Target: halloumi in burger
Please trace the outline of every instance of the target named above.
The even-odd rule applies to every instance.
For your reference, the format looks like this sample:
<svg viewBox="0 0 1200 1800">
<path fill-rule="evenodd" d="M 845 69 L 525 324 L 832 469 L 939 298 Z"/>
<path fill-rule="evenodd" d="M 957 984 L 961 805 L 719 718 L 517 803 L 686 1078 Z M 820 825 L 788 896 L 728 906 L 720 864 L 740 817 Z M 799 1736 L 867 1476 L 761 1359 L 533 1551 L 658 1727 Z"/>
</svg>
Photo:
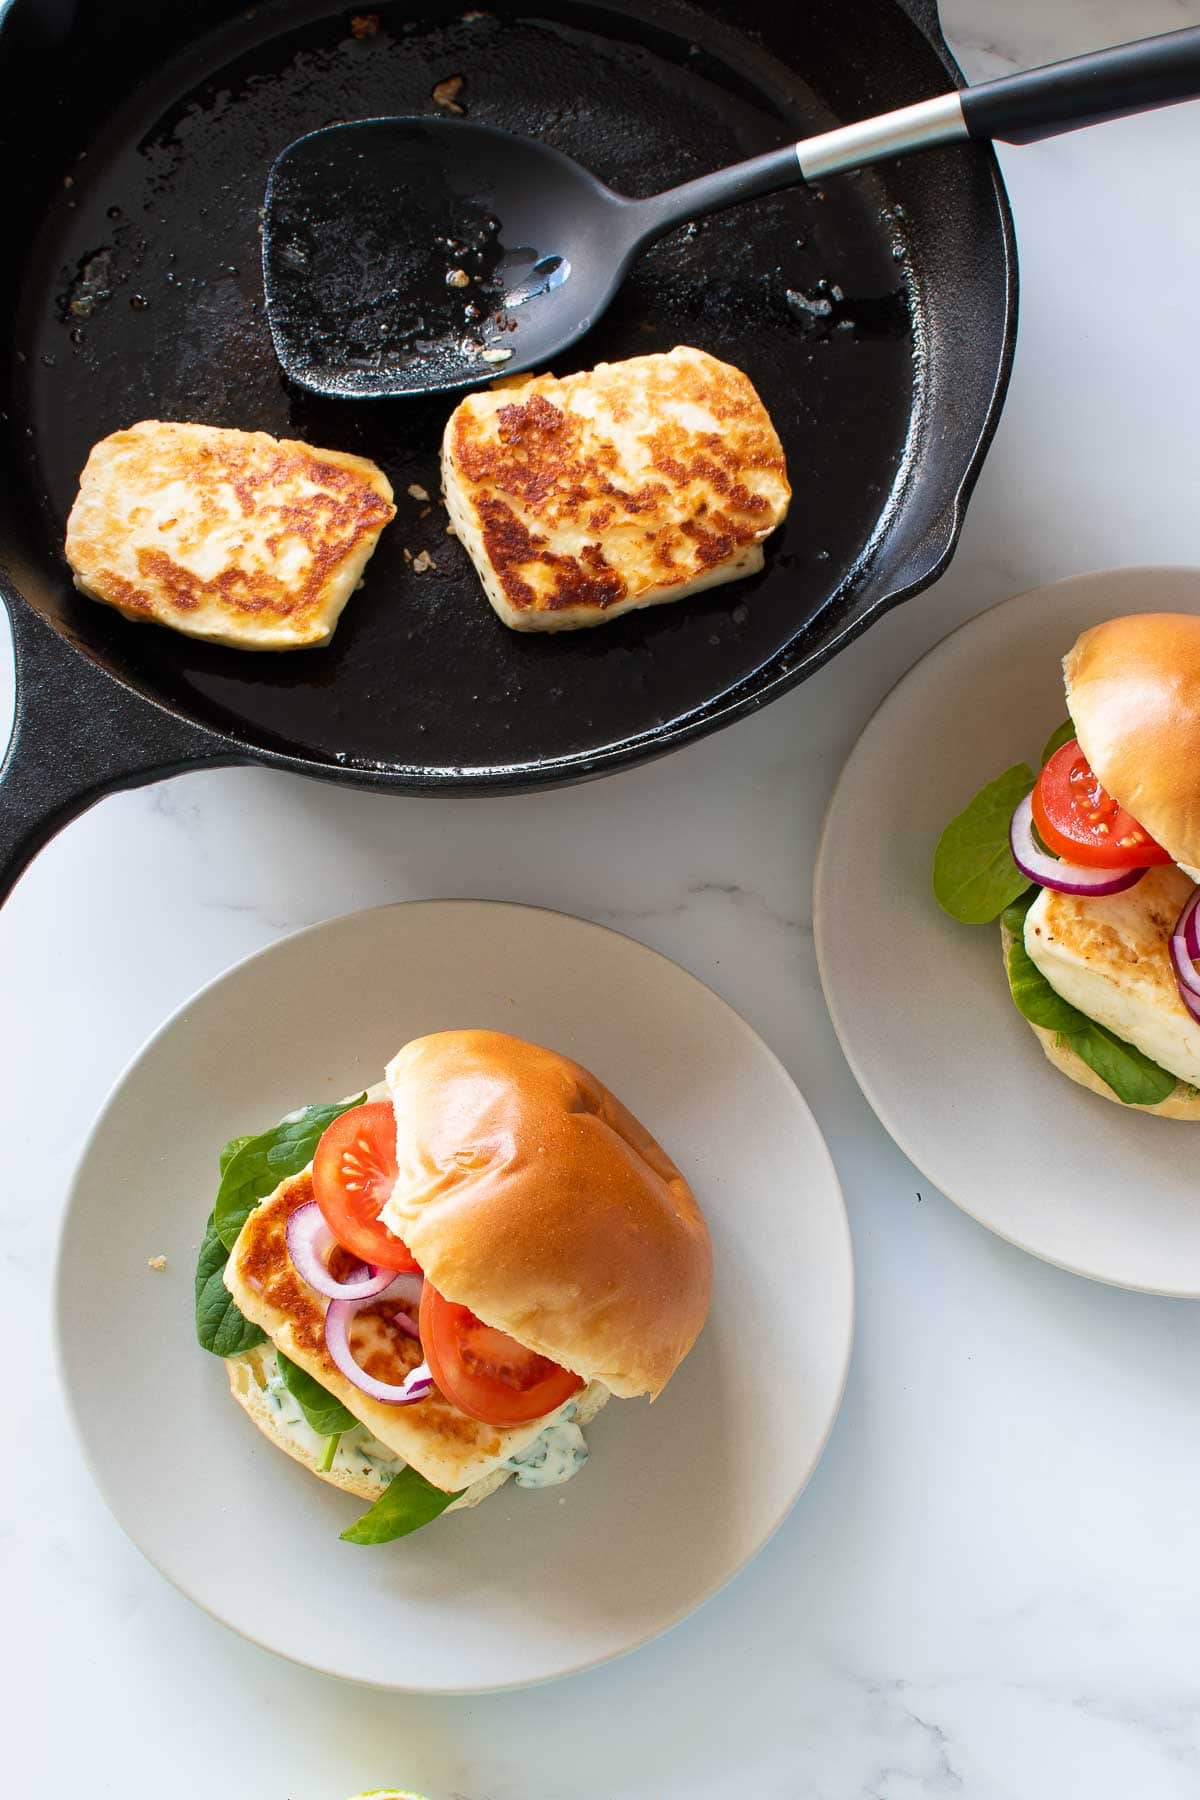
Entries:
<svg viewBox="0 0 1200 1800">
<path fill-rule="evenodd" d="M 599 1080 L 563 1055 L 500 1033 L 465 1029 L 411 1041 L 388 1065 L 385 1088 L 338 1106 L 307 1108 L 261 1136 L 226 1145 L 220 1188 L 197 1270 L 197 1328 L 201 1343 L 226 1359 L 232 1392 L 266 1436 L 323 1478 L 374 1504 L 342 1537 L 359 1544 L 391 1541 L 453 1506 L 472 1506 L 512 1476 L 525 1487 L 567 1480 L 587 1458 L 582 1429 L 609 1397 L 658 1396 L 692 1346 L 708 1314 L 712 1253 L 704 1220 L 687 1182 L 665 1151 Z"/>
<path fill-rule="evenodd" d="M 966 924 L 1000 920 L 1011 995 L 1055 1068 L 1102 1097 L 1171 1119 L 1200 1120 L 1200 654 L 1200 616 L 1161 613 L 1126 616 L 1085 631 L 1063 661 L 1069 719 L 1047 743 L 1039 772 L 1019 763 L 987 786 L 944 831 L 934 857 L 934 893 L 944 910 Z"/>
</svg>

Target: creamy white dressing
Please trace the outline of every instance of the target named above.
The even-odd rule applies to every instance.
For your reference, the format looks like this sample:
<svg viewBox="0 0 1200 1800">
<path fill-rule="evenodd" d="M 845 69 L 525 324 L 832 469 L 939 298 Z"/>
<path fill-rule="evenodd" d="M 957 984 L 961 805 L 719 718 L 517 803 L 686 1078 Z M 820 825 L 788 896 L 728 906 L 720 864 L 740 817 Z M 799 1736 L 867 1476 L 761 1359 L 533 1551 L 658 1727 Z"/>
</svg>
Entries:
<svg viewBox="0 0 1200 1800">
<path fill-rule="evenodd" d="M 512 1472 L 518 1487 L 540 1488 L 563 1484 L 579 1472 L 588 1459 L 588 1449 L 582 1429 L 574 1420 L 574 1402 L 570 1401 L 543 1429 L 536 1440 L 522 1452 L 506 1460 L 502 1466 Z"/>
<path fill-rule="evenodd" d="M 517 1485 L 528 1489 L 559 1485 L 575 1476 L 587 1461 L 589 1451 L 582 1430 L 574 1421 L 575 1399 L 566 1401 L 531 1444 L 499 1466 L 512 1473 Z M 340 1436 L 331 1469 L 378 1482 L 381 1492 L 407 1464 L 374 1436 L 361 1423 Z M 318 1463 L 323 1457 L 329 1440 L 313 1430 L 281 1376 L 274 1355 L 263 1359 L 267 1377 L 264 1395 L 279 1429 Z"/>
<path fill-rule="evenodd" d="M 405 1466 L 405 1461 L 377 1439 L 360 1423 L 340 1436 L 331 1466 L 333 1470 L 378 1481 L 381 1491 Z M 273 1357 L 265 1390 L 265 1397 L 279 1428 L 298 1446 L 320 1463 L 329 1440 L 313 1430 L 304 1416 L 297 1401 L 284 1384 Z"/>
</svg>

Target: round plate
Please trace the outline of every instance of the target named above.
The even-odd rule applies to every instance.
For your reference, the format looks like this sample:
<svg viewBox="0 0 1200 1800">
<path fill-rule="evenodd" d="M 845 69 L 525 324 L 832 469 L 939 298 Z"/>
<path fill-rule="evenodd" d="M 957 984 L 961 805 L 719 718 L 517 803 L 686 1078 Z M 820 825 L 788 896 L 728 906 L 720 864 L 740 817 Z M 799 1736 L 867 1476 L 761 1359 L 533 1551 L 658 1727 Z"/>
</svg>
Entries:
<svg viewBox="0 0 1200 1800">
<path fill-rule="evenodd" d="M 673 963 L 625 937 L 570 917 L 512 905 L 432 901 L 371 910 L 298 933 L 237 966 L 186 1004 L 143 1049 L 112 1093 L 88 1141 L 66 1213 L 58 1271 L 58 1334 L 66 1388 L 90 1467 L 112 1511 L 138 1547 L 188 1596 L 247 1637 L 294 1660 L 352 1680 L 421 1692 L 468 1692 L 532 1683 L 594 1665 L 642 1643 L 682 1619 L 746 1564 L 785 1517 L 815 1467 L 839 1406 L 852 1340 L 853 1278 L 848 1226 L 835 1171 L 811 1112 L 772 1052 L 722 1000 Z M 503 1029 L 569 1052 L 611 1084 L 679 1160 L 700 1197 L 713 1234 L 716 1272 L 712 1314 L 696 1348 L 657 1403 L 613 1401 L 588 1432 L 592 1459 L 569 1486 L 538 1492 L 507 1486 L 483 1504 L 384 1548 L 354 1548 L 337 1537 L 362 1508 L 273 1449 L 228 1396 L 224 1367 L 194 1341 L 191 1286 L 197 1248 L 215 1192 L 218 1148 L 230 1134 L 262 1128 L 296 1106 L 352 1093 L 381 1078 L 385 1061 L 413 1035 L 470 1025 Z M 154 1255 L 166 1254 L 166 1272 L 147 1270 Z"/>
<path fill-rule="evenodd" d="M 1060 661 L 1083 628 L 1139 610 L 1200 612 L 1200 569 L 1133 569 L 1081 575 L 1011 599 L 962 626 L 927 654 L 885 699 L 857 743 L 835 788 L 819 849 L 814 898 L 816 945 L 827 1004 L 849 1065 L 880 1120 L 907 1156 L 956 1204 L 997 1234 L 1051 1263 L 1101 1281 L 1167 1295 L 1200 1296 L 1200 1210 L 1193 1164 L 1198 1138 L 1183 1124 L 1134 1113 L 1087 1092 L 1053 1070 L 1008 996 L 997 927 L 961 927 L 940 911 L 930 892 L 931 857 L 939 832 L 985 782 L 1022 759 L 1035 766 L 1044 741 L 1066 716 Z"/>
</svg>

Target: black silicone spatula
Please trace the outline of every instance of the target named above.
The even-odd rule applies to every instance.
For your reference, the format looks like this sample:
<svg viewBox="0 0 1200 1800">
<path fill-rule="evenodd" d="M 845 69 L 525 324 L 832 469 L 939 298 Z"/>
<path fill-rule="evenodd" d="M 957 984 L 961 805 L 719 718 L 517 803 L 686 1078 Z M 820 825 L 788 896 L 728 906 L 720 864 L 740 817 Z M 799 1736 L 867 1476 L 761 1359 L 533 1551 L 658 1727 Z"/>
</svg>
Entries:
<svg viewBox="0 0 1200 1800">
<path fill-rule="evenodd" d="M 378 397 L 469 387 L 496 376 L 546 364 L 585 333 L 607 307 L 637 252 L 676 225 L 766 193 L 930 147 L 972 138 L 1025 142 L 1200 95 L 1200 27 L 1192 27 L 953 92 L 816 136 L 639 201 L 615 194 L 579 165 L 546 145 L 486 126 L 451 118 L 381 118 L 332 126 L 302 137 L 282 152 L 269 175 L 263 225 L 263 262 L 267 311 L 277 355 L 289 379 L 327 396 Z"/>
</svg>

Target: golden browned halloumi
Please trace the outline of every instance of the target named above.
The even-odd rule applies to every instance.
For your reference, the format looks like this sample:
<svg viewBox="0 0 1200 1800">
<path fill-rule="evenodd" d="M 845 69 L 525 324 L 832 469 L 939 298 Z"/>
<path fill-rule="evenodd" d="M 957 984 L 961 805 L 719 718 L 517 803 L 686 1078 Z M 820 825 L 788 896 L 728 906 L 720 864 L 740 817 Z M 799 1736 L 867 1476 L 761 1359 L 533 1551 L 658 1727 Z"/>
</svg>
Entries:
<svg viewBox="0 0 1200 1800">
<path fill-rule="evenodd" d="M 783 451 L 766 409 L 744 373 L 695 348 L 679 347 L 559 379 L 546 374 L 468 395 L 452 413 L 443 439 L 442 474 L 449 516 L 500 618 L 517 630 L 554 630 L 599 624 L 636 608 L 678 599 L 762 568 L 762 542 L 786 517 L 790 494 Z"/>
<path fill-rule="evenodd" d="M 1075 896 L 1044 888 L 1025 916 L 1024 940 L 1027 953 L 1052 987 L 1065 1000 L 1191 1086 L 1200 1087 L 1200 1027 L 1183 1005 L 1169 955 L 1169 944 L 1174 925 L 1193 887 L 1187 877 L 1172 864 L 1151 867 L 1135 886 L 1109 896 Z"/>
<path fill-rule="evenodd" d="M 78 589 L 136 621 L 162 623 L 188 635 L 243 649 L 280 650 L 326 644 L 394 509 L 388 477 L 365 458 L 254 432 L 149 420 L 112 434 L 92 448 L 67 525 L 66 552 Z"/>
<path fill-rule="evenodd" d="M 370 1398 L 341 1374 L 324 1344 L 324 1317 L 328 1302 L 305 1283 L 292 1264 L 285 1241 L 289 1214 L 314 1198 L 309 1170 L 288 1179 L 250 1214 L 225 1265 L 224 1282 L 243 1315 L 264 1330 L 278 1349 L 344 1403 L 376 1439 L 443 1491 L 465 1490 L 500 1472 L 501 1465 L 533 1443 L 545 1425 L 543 1418 L 519 1427 L 498 1428 L 469 1419 L 434 1389 L 428 1399 L 405 1407 L 388 1405 Z M 394 1324 L 395 1300 L 364 1308 L 352 1324 L 350 1338 L 353 1354 L 370 1374 L 396 1384 L 422 1360 L 419 1344 Z M 577 1417 L 590 1417 L 606 1390 L 593 1383 L 576 1396 Z"/>
</svg>

